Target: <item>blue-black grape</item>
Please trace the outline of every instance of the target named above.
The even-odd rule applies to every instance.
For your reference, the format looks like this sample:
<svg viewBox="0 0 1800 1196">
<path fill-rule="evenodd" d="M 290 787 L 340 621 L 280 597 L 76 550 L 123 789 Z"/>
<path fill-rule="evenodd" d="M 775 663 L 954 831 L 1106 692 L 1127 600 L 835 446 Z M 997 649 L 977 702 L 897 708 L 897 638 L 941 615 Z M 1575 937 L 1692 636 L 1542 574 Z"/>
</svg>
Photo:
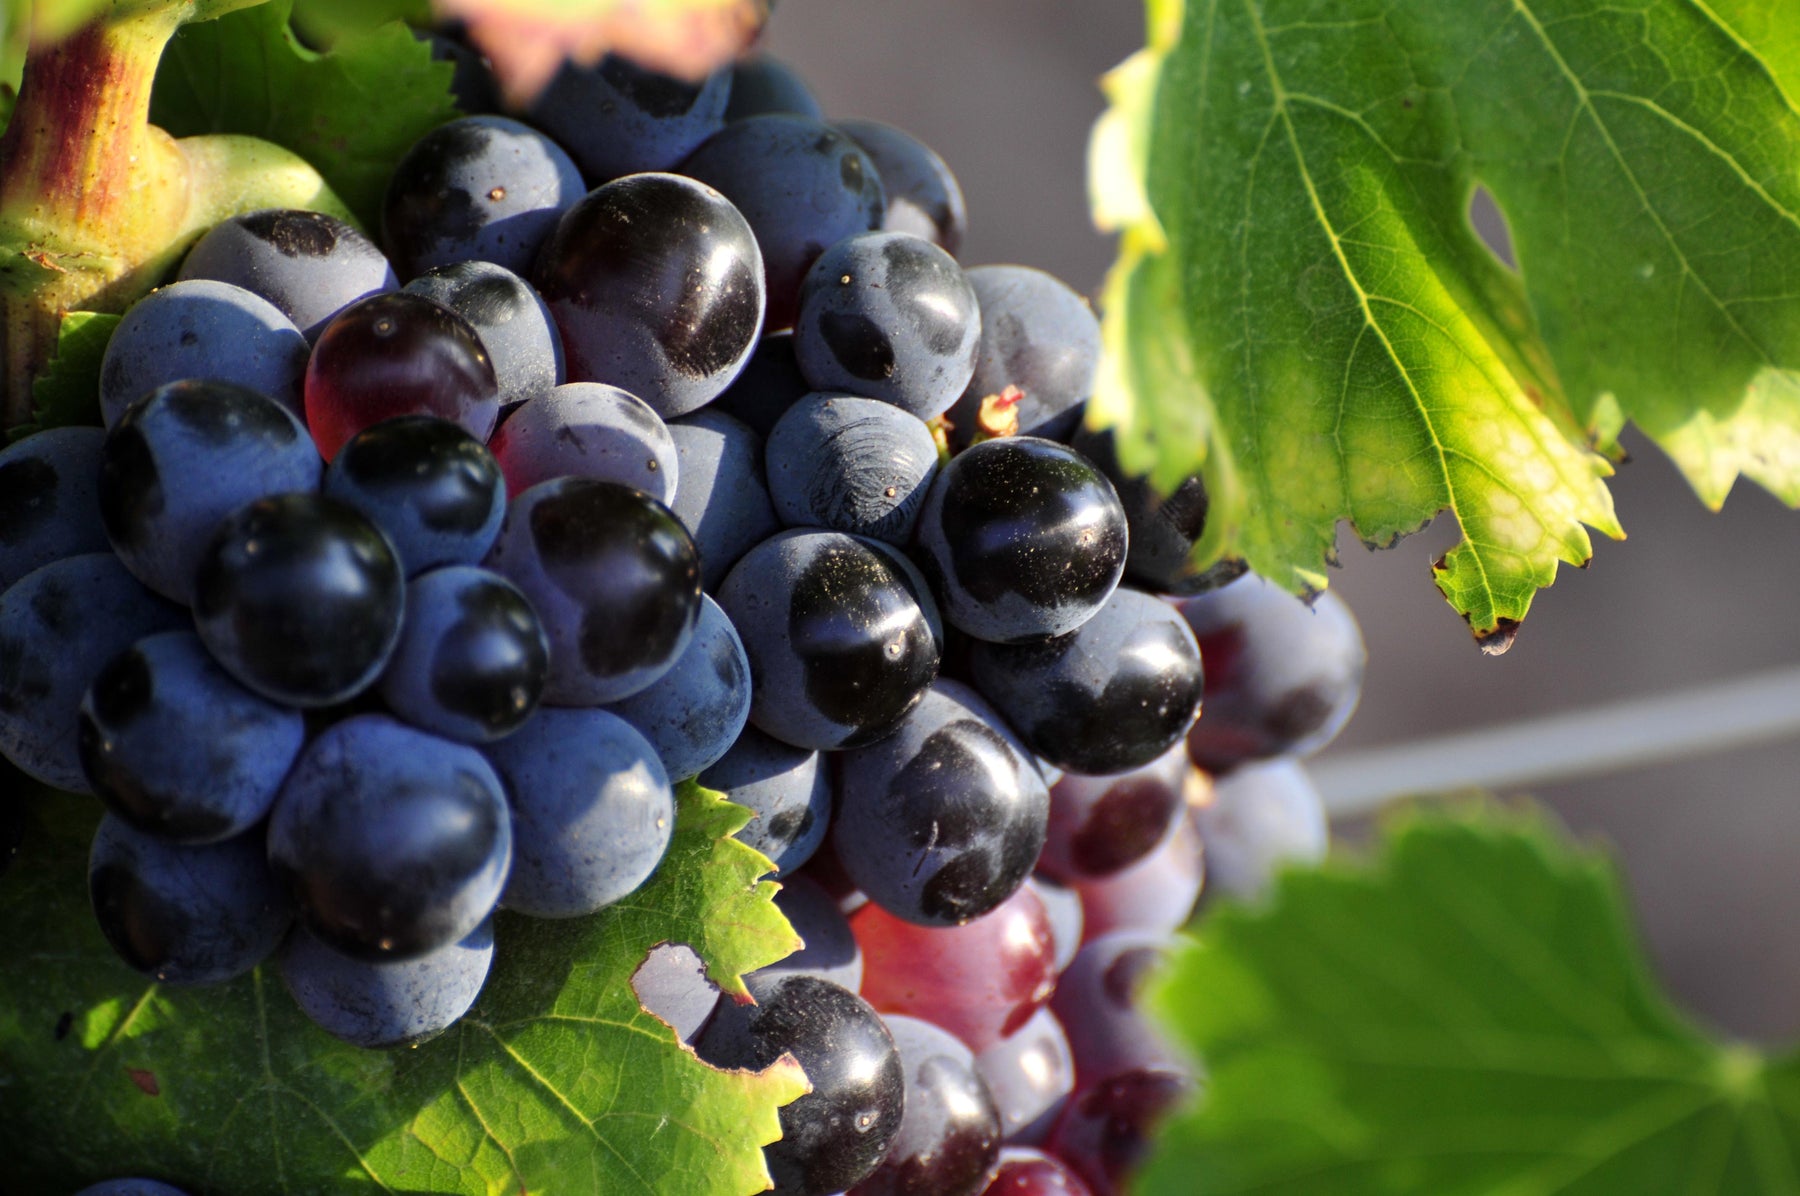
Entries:
<svg viewBox="0 0 1800 1196">
<path fill-rule="evenodd" d="M 781 960 L 758 970 L 754 975 L 805 974 L 816 976 L 855 992 L 861 988 L 864 974 L 864 954 L 845 916 L 834 899 L 824 888 L 803 875 L 782 876 L 780 890 L 775 894 L 774 902 L 803 941 L 803 947 Z"/>
<path fill-rule="evenodd" d="M 822 249 L 854 234 L 880 227 L 884 208 L 881 181 L 872 162 L 850 137 L 812 118 L 771 113 L 735 121 L 712 136 L 681 164 L 678 170 L 720 191 L 747 219 L 761 253 L 767 287 L 767 329 L 773 331 L 791 327 L 799 308 L 800 282 Z"/>
<path fill-rule="evenodd" d="M 292 919 L 292 907 L 265 859 L 261 835 L 250 834 L 207 845 L 178 845 L 138 830 L 109 813 L 98 825 L 89 856 L 88 885 L 95 915 L 108 942 L 126 964 L 161 983 L 200 984 L 221 982 L 248 972 L 277 949 Z"/>
<path fill-rule="evenodd" d="M 214 661 L 192 631 L 172 631 L 145 637 L 107 664 L 95 677 L 80 706 L 79 745 L 83 769 L 92 787 L 114 813 L 138 829 L 179 843 L 210 843 L 244 833 L 265 817 L 306 739 L 302 714 L 256 695 L 238 684 Z"/>
<path fill-rule="evenodd" d="M 489 444 L 506 477 L 509 492 L 518 494 L 541 482 L 563 477 L 580 477 L 607 481 L 634 488 L 667 505 L 678 490 L 679 461 L 668 429 L 656 412 L 634 395 L 615 386 L 580 381 L 557 387 L 519 406 L 495 434 Z"/>
<path fill-rule="evenodd" d="M 798 530 L 781 533 L 751 550 L 732 570 L 718 592 L 718 601 L 742 637 L 755 683 L 751 721 L 768 734 L 800 747 L 827 750 L 872 742 L 887 734 L 918 703 L 937 674 L 942 647 L 942 627 L 926 585 L 907 559 L 888 545 L 835 532 Z"/>
<path fill-rule="evenodd" d="M 842 756 L 833 842 L 839 859 L 855 885 L 892 915 L 927 926 L 954 926 L 979 917 L 1003 903 L 1025 882 L 1045 842 L 1049 795 L 1025 748 L 979 695 L 956 681 L 940 680 L 890 736 Z"/>
<path fill-rule="evenodd" d="M 338 312 L 359 299 L 399 288 L 393 269 L 374 243 L 346 223 L 323 213 L 301 210 L 265 209 L 229 218 L 215 226 L 188 251 L 179 270 L 179 280 L 208 279 L 234 284 L 269 300 L 312 341 Z"/>
<path fill-rule="evenodd" d="M 1173 746 L 1149 763 L 1123 773 L 1095 776 L 1070 773 L 1051 786 L 1049 836 L 1036 868 L 1067 884 L 1116 872 L 1143 857 L 1164 839 L 1176 818 L 1185 816 L 1193 786 L 1204 787 L 1204 781 L 1195 773 L 1179 737 Z"/>
<path fill-rule="evenodd" d="M 414 39 L 428 43 L 433 61 L 452 63 L 453 73 L 450 84 L 450 93 L 458 110 L 469 114 L 487 114 L 501 112 L 503 105 L 498 83 L 486 58 L 460 38 L 456 29 L 423 29 L 415 27 L 410 30 Z"/>
<path fill-rule="evenodd" d="M 1010 1142 L 1042 1143 L 1075 1084 L 1075 1066 L 1068 1038 L 1053 1011 L 1042 1007 L 1021 1028 L 976 1054 L 976 1065 L 995 1101 L 1005 1139 Z"/>
<path fill-rule="evenodd" d="M 881 1018 L 858 995 L 813 975 L 776 973 L 747 979 L 756 1005 L 740 1005 L 724 996 L 693 1044 L 700 1058 L 714 1066 L 762 1070 L 787 1053 L 804 1069 L 812 1090 L 779 1110 L 782 1137 L 765 1148 L 764 1155 L 777 1192 L 799 1196 L 825 1196 L 851 1188 L 875 1170 L 902 1127 L 907 1081 L 895 1040 Z"/>
<path fill-rule="evenodd" d="M 668 432 L 675 445 L 680 483 L 670 507 L 692 534 L 700 551 L 703 587 L 714 593 L 729 571 L 745 552 L 782 529 L 769 497 L 764 468 L 764 439 L 741 421 L 711 406 L 669 423 Z"/>
<path fill-rule="evenodd" d="M 46 429 L 0 450 L 0 527 L 6 530 L 0 541 L 0 593 L 36 568 L 63 558 L 93 552 L 111 551 L 99 505 L 98 483 L 105 433 L 99 428 L 70 426 Z"/>
<path fill-rule="evenodd" d="M 713 599 L 702 594 L 700 617 L 690 642 L 670 670 L 645 689 L 608 707 L 640 731 L 655 749 L 670 778 L 691 779 L 726 755 L 746 726 L 752 698 L 751 673 L 742 643 L 732 624 Z"/>
<path fill-rule="evenodd" d="M 549 640 L 529 602 L 512 583 L 493 572 L 470 566 L 449 566 L 415 577 L 407 587 L 402 634 L 378 684 L 382 699 L 397 716 L 418 727 L 465 743 L 487 743 L 514 732 L 536 708 L 549 673 Z"/>
<path fill-rule="evenodd" d="M 621 55 L 608 55 L 595 65 L 566 62 L 531 106 L 529 118 L 567 148 L 592 183 L 601 184 L 629 174 L 670 169 L 723 124 L 732 84 L 732 71 L 723 69 L 696 84 L 641 67 Z"/>
<path fill-rule="evenodd" d="M 357 510 L 320 494 L 292 493 L 256 500 L 222 521 L 201 557 L 194 586 L 194 623 L 203 642 L 230 674 L 257 693 L 291 705 L 319 708 L 346 700 L 374 683 L 397 641 L 403 616 L 404 584 L 401 566 L 388 539 Z"/>
<path fill-rule="evenodd" d="M 521 275 L 491 262 L 467 261 L 436 267 L 417 276 L 402 289 L 424 296 L 452 310 L 470 324 L 488 355 L 498 383 L 501 418 L 519 404 L 565 381 L 565 364 L 561 338 L 546 302 Z"/>
<path fill-rule="evenodd" d="M 269 495 L 318 489 L 324 468 L 307 430 L 292 413 L 268 397 L 230 383 L 196 380 L 170 383 L 137 400 L 107 433 L 99 479 L 99 504 L 110 540 L 125 566 L 152 589 L 183 604 L 193 602 L 196 568 L 219 522 L 249 502 Z"/>
<path fill-rule="evenodd" d="M 1203 688 L 1201 651 L 1178 612 L 1167 602 L 1135 590 L 1118 589 L 1087 622 L 1070 632 L 1039 643 L 975 643 L 970 652 L 971 678 L 1036 753 L 1072 773 L 1092 775 L 1121 773 L 1144 766 L 1183 739 L 1200 711 Z"/>
<path fill-rule="evenodd" d="M 537 485 L 514 498 L 487 566 L 509 578 L 526 594 L 544 626 L 553 652 L 544 701 L 557 705 L 597 705 L 620 700 L 647 688 L 674 665 L 693 635 L 702 607 L 698 555 L 691 536 L 667 508 L 645 494 L 614 483 L 582 478 L 563 478 Z"/>
<path fill-rule="evenodd" d="M 78 707 L 90 683 L 108 661 L 142 637 L 188 626 L 188 613 L 142 586 L 110 551 L 66 557 L 31 572 L 0 595 L 0 753 L 31 777 L 58 789 L 88 791 L 78 748 Z"/>
<path fill-rule="evenodd" d="M 823 840 L 831 818 L 832 794 L 830 771 L 815 750 L 791 746 L 748 725 L 723 757 L 698 777 L 701 785 L 720 792 L 753 812 L 751 821 L 736 837 L 771 859 L 777 871 L 786 874 L 808 862 Z"/>
<path fill-rule="evenodd" d="M 491 913 L 506 882 L 513 852 L 512 825 L 500 780 L 478 751 L 373 714 L 353 716 L 324 730 L 308 745 L 279 793 L 268 827 L 268 861 L 295 899 L 303 926 L 340 953 L 371 961 L 412 959 L 464 938 Z"/>
<path fill-rule="evenodd" d="M 888 1015 L 884 1018 L 899 1053 L 905 1081 L 904 1111 L 901 1126 L 880 1166 L 854 1190 L 854 1196 L 974 1196 L 982 1191 L 1000 1152 L 1001 1129 L 998 1111 L 969 1049 L 945 1030 L 918 1018 Z"/>
<path fill-rule="evenodd" d="M 159 1181 L 139 1178 L 124 1178 L 104 1181 L 83 1188 L 74 1196 L 188 1196 L 185 1191 Z"/>
<path fill-rule="evenodd" d="M 334 458 L 324 480 L 323 493 L 358 510 L 388 538 L 407 577 L 439 566 L 478 563 L 492 547 L 505 516 L 507 491 L 501 470 L 487 446 L 456 424 L 430 415 L 405 415 L 376 424 L 351 437 Z"/>
<path fill-rule="evenodd" d="M 1330 841 L 1327 815 L 1320 795 L 1302 764 L 1293 760 L 1279 759 L 1243 765 L 1213 782 L 1211 800 L 1196 809 L 1193 817 L 1203 842 L 1209 892 L 1245 899 L 1262 897 L 1281 868 L 1315 863 L 1324 858 Z"/>
<path fill-rule="evenodd" d="M 972 376 L 981 324 L 975 293 L 954 259 L 941 248 L 910 233 L 870 232 L 845 238 L 826 249 L 806 273 L 800 289 L 794 346 L 799 368 L 816 390 L 845 392 L 880 399 L 926 420 L 938 416 L 956 402 Z"/>
<path fill-rule="evenodd" d="M 886 206 L 882 227 L 887 231 L 911 233 L 931 241 L 953 256 L 958 252 L 967 229 L 966 207 L 960 186 L 943 159 L 909 133 L 875 120 L 847 119 L 832 122 L 838 129 L 850 135 L 872 160 L 885 188 Z"/>
<path fill-rule="evenodd" d="M 99 386 L 103 423 L 112 427 L 134 400 L 166 383 L 198 378 L 235 383 L 274 399 L 298 416 L 302 413 L 301 385 L 310 344 L 293 321 L 270 301 L 242 287 L 209 279 L 193 279 L 158 288 L 132 306 L 114 331 L 102 357 Z"/>
<path fill-rule="evenodd" d="M 903 545 L 909 541 L 938 463 L 938 449 L 928 426 L 916 416 L 885 402 L 839 394 L 812 394 L 797 403 L 778 421 L 768 439 L 765 456 L 769 490 L 777 515 L 789 527 L 823 527 Z"/>
<path fill-rule="evenodd" d="M 765 288 L 752 224 L 719 192 L 694 180 L 668 174 L 640 174 L 622 178 L 596 189 L 568 210 L 543 248 L 534 278 L 558 325 L 564 345 L 570 380 L 614 384 L 641 398 L 665 419 L 688 413 L 711 401 L 731 382 L 755 348 L 764 316 Z"/>
<path fill-rule="evenodd" d="M 981 333 L 975 369 L 967 389 L 950 413 L 954 444 L 966 444 L 976 427 L 981 399 L 1016 386 L 1023 396 L 1014 409 L 1021 434 L 1061 440 L 1074 430 L 1084 402 L 1092 392 L 1100 351 L 1100 326 L 1086 300 L 1066 284 L 1042 271 L 1014 264 L 973 267 L 966 272 L 981 309 Z"/>
<path fill-rule="evenodd" d="M 301 927 L 290 936 L 278 957 L 282 979 L 302 1012 L 329 1034 L 362 1048 L 384 1048 L 417 1045 L 446 1030 L 474 1005 L 491 967 L 494 944 L 491 918 L 460 939 L 410 959 L 378 962 L 352 958 L 333 950 Z"/>
<path fill-rule="evenodd" d="M 792 330 L 771 333 L 763 338 L 741 372 L 713 403 L 712 409 L 724 412 L 742 421 L 762 437 L 767 437 L 782 414 L 795 402 L 813 391 L 796 362 Z"/>
<path fill-rule="evenodd" d="M 520 274 L 529 271 L 540 246 L 564 211 L 588 191 L 575 163 L 559 145 L 530 127 L 506 117 L 482 115 L 453 120 L 428 131 L 399 158 L 387 189 L 382 215 L 382 242 L 399 276 L 409 279 L 433 267 L 474 260 L 490 262 Z"/>
<path fill-rule="evenodd" d="M 1111 597 L 1122 576 L 1127 547 L 1126 516 L 1109 481 L 1087 461 L 1063 445 L 1035 437 L 1010 437 L 982 442 L 962 452 L 940 469 L 926 500 L 918 525 L 918 558 L 936 593 L 946 621 L 980 640 L 1007 643 L 1029 642 L 1074 631 L 1095 614 Z"/>
<path fill-rule="evenodd" d="M 729 99 L 724 115 L 726 121 L 740 120 L 752 116 L 779 113 L 798 115 L 823 120 L 823 108 L 808 86 L 795 70 L 784 62 L 766 55 L 757 55 L 738 60 L 731 68 L 732 78 Z"/>
<path fill-rule="evenodd" d="M 603 709 L 540 709 L 519 731 L 486 749 L 505 784 L 513 813 L 514 858 L 512 875 L 501 901 L 507 908 L 536 917 L 584 916 L 628 896 L 648 879 L 664 855 L 672 835 L 675 812 L 670 782 L 651 744 L 631 724 Z"/>
</svg>

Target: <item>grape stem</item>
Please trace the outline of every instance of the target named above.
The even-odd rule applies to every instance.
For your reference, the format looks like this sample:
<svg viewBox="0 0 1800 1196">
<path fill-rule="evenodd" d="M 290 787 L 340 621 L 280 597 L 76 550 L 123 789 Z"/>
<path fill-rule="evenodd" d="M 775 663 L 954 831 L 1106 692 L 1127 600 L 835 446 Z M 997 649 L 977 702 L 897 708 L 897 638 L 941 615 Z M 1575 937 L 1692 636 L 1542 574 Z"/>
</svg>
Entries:
<svg viewBox="0 0 1800 1196">
<path fill-rule="evenodd" d="M 1309 770 L 1334 819 L 1366 814 L 1396 799 L 1474 788 L 1491 789 L 1554 783 L 1630 769 L 1748 745 L 1781 740 L 1800 733 L 1800 665 L 1656 696 L 1630 699 L 1577 711 L 1550 715 L 1393 746 L 1334 754 L 1310 763 Z"/>
</svg>

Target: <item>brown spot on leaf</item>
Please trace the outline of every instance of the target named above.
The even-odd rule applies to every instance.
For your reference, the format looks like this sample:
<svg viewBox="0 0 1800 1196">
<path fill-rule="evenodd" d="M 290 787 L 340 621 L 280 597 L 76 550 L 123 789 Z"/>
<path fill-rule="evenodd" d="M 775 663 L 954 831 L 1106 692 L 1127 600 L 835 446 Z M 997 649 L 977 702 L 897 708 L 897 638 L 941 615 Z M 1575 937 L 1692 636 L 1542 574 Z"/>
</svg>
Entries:
<svg viewBox="0 0 1800 1196">
<path fill-rule="evenodd" d="M 148 1069 L 127 1068 L 126 1072 L 131 1081 L 146 1095 L 154 1097 L 160 1096 L 160 1088 L 154 1073 Z"/>
<path fill-rule="evenodd" d="M 1512 646 L 1521 625 L 1518 620 L 1499 618 L 1494 628 L 1488 631 L 1475 633 L 1476 643 L 1484 655 L 1493 656 L 1503 655 Z"/>
</svg>

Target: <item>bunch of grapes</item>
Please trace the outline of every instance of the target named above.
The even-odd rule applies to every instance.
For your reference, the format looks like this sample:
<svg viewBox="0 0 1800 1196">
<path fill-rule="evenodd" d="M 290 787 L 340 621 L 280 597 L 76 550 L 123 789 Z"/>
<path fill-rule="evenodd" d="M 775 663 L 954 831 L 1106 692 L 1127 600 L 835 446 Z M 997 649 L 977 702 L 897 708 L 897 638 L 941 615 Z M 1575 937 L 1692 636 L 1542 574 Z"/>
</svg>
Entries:
<svg viewBox="0 0 1800 1196">
<path fill-rule="evenodd" d="M 791 1052 L 812 1081 L 766 1154 L 780 1193 L 1118 1192 L 1156 1116 L 1193 1090 L 1196 1070 L 1145 1020 L 1139 990 L 1200 896 L 1204 840 L 1217 884 L 1253 895 L 1279 861 L 1324 850 L 1322 809 L 1291 760 L 1333 735 L 1354 702 L 1363 658 L 1354 622 L 1332 596 L 1310 606 L 1231 567 L 1190 571 L 1207 504 L 1197 476 L 1166 497 L 1121 471 L 1108 436 L 1081 427 L 1101 339 L 1087 302 L 1059 280 L 1025 266 L 959 266 L 964 204 L 944 162 L 906 133 L 869 121 L 826 122 L 803 82 L 765 58 L 689 86 L 614 59 L 564 70 L 528 113 L 496 114 L 478 62 L 461 55 L 464 116 L 427 134 L 395 165 L 378 240 L 318 212 L 258 211 L 217 225 L 116 329 L 99 375 L 104 427 L 48 430 L 1 453 L 0 752 L 34 778 L 105 802 L 88 874 L 99 926 L 125 963 L 168 984 L 223 982 L 272 957 L 299 1006 L 326 1031 L 367 1048 L 419 1042 L 451 1026 L 475 1001 L 493 959 L 495 909 L 554 919 L 591 914 L 639 888 L 671 841 L 674 782 L 696 777 L 754 813 L 742 838 L 770 858 L 803 951 L 748 978 L 754 1006 L 720 999 L 676 953 L 659 952 L 638 976 L 640 996 L 712 1064 L 760 1068 Z"/>
</svg>

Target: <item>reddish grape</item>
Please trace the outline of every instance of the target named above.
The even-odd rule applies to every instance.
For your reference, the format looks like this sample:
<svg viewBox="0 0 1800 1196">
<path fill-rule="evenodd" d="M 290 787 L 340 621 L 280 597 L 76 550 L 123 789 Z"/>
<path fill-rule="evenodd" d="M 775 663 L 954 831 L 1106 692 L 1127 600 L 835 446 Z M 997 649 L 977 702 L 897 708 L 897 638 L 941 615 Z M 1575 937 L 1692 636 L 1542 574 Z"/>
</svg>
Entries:
<svg viewBox="0 0 1800 1196">
<path fill-rule="evenodd" d="M 353 435 L 384 420 L 407 414 L 433 415 L 454 422 L 484 443 L 493 430 L 499 410 L 499 388 L 492 364 L 474 329 L 461 316 L 421 295 L 401 292 L 375 295 L 342 310 L 322 332 L 308 362 L 304 390 L 307 424 L 321 453 L 329 462 Z"/>
<path fill-rule="evenodd" d="M 1043 902 L 1050 920 L 1055 948 L 1054 968 L 1058 976 L 1068 967 L 1082 943 L 1085 918 L 1081 896 L 1078 891 L 1055 882 L 1039 873 L 1027 881 L 1027 886 L 1035 890 Z"/>
<path fill-rule="evenodd" d="M 1170 933 L 1184 925 L 1191 915 L 1204 883 L 1204 864 L 1201 841 L 1191 817 L 1178 817 L 1161 843 L 1141 860 L 1109 876 L 1083 881 L 1075 886 L 1082 898 L 1084 917 L 1084 943 L 1115 930 L 1137 930 Z"/>
<path fill-rule="evenodd" d="M 1091 1188 L 1066 1164 L 1035 1149 L 1011 1147 L 1003 1151 L 995 1174 L 982 1196 L 1092 1196 Z"/>
<path fill-rule="evenodd" d="M 1113 874 L 1145 857 L 1166 838 L 1175 819 L 1183 812 L 1192 768 L 1183 745 L 1179 743 L 1149 764 L 1125 773 L 1102 776 L 1065 775 L 1052 786 L 1048 837 L 1037 868 L 1068 884 Z"/>
<path fill-rule="evenodd" d="M 1087 1089 L 1118 1073 L 1145 1068 L 1186 1071 L 1186 1059 L 1140 1010 L 1146 982 L 1166 956 L 1171 941 L 1162 935 L 1127 932 L 1105 936 L 1085 946 L 1060 980 L 1050 1008 L 1066 1031 L 1079 1085 Z"/>
<path fill-rule="evenodd" d="M 1035 1144 L 1044 1140 L 1075 1083 L 1075 1064 L 1067 1035 L 1051 1009 L 1040 1009 L 1019 1030 L 977 1054 L 977 1066 L 995 1101 L 1006 1141 Z"/>
<path fill-rule="evenodd" d="M 849 922 L 865 959 L 862 994 L 878 1011 L 927 1019 L 960 1038 L 972 1050 L 983 1051 L 1024 1024 L 1049 998 L 1054 985 L 1054 941 L 1048 915 L 1038 894 L 1024 886 L 990 912 L 963 925 L 938 928 L 923 927 L 895 917 L 872 902 L 857 910 Z"/>
<path fill-rule="evenodd" d="M 1150 1138 L 1158 1123 L 1195 1089 L 1191 1076 L 1171 1070 L 1141 1069 L 1119 1074 L 1079 1093 L 1068 1103 L 1051 1136 L 1049 1149 L 1073 1168 L 1087 1183 L 1094 1196 L 1124 1196 L 1129 1181 L 1149 1153 Z"/>
</svg>

